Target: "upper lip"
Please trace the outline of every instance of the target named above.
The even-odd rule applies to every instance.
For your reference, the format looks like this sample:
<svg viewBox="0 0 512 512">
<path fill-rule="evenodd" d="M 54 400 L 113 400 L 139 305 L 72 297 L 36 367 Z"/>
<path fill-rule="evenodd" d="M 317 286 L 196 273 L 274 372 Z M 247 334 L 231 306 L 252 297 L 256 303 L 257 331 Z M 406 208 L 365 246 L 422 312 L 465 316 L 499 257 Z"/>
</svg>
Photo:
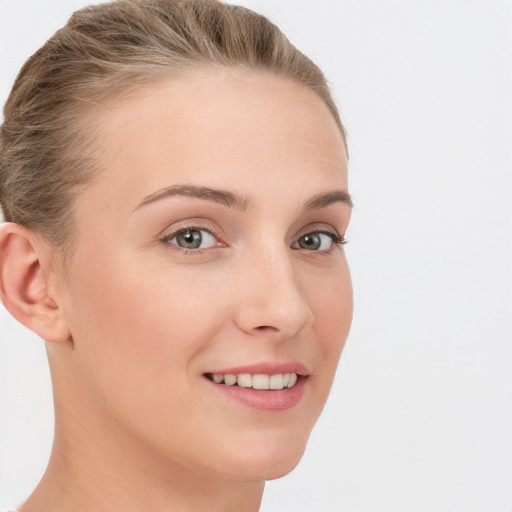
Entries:
<svg viewBox="0 0 512 512">
<path fill-rule="evenodd" d="M 261 363 L 225 368 L 212 371 L 206 373 L 225 374 L 232 374 L 236 375 L 243 374 L 253 374 L 272 375 L 290 373 L 295 373 L 299 375 L 309 375 L 309 371 L 304 364 L 297 362 L 261 362 Z"/>
</svg>

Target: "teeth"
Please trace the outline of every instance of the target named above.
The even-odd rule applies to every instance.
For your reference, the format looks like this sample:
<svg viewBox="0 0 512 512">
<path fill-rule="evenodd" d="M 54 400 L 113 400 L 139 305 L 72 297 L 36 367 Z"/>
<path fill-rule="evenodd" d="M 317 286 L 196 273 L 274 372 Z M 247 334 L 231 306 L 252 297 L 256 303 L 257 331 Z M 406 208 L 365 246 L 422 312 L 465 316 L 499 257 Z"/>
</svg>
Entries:
<svg viewBox="0 0 512 512">
<path fill-rule="evenodd" d="M 224 383 L 227 385 L 233 385 L 237 383 L 237 378 L 235 375 L 229 374 L 227 374 L 223 376 Z"/>
<path fill-rule="evenodd" d="M 267 375 L 254 375 L 253 380 L 253 388 L 256 389 L 269 389 L 269 383 L 270 377 Z"/>
<path fill-rule="evenodd" d="M 284 385 L 284 375 L 282 374 L 276 374 L 278 375 L 273 375 L 269 377 L 269 388 L 272 389 L 283 389 Z"/>
<path fill-rule="evenodd" d="M 237 376 L 237 382 L 238 386 L 247 388 L 253 386 L 253 379 L 251 375 L 249 374 L 240 374 L 238 375 Z"/>
<path fill-rule="evenodd" d="M 207 374 L 215 383 L 232 386 L 236 384 L 240 387 L 257 389 L 262 390 L 279 390 L 293 387 L 296 383 L 298 378 L 296 373 L 276 374 L 274 375 L 258 374 L 253 375 L 249 374 L 240 374 L 236 375 L 232 374 L 223 374 L 216 373 L 212 374 Z"/>
</svg>

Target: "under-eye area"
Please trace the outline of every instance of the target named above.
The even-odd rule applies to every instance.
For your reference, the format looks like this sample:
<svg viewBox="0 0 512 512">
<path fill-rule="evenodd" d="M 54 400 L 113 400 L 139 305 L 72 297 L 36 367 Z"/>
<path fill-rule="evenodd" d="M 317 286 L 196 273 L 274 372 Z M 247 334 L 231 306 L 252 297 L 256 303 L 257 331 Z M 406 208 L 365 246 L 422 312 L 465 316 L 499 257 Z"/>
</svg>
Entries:
<svg viewBox="0 0 512 512">
<path fill-rule="evenodd" d="M 265 374 L 228 374 L 206 373 L 205 377 L 218 384 L 263 390 L 279 390 L 292 388 L 300 380 L 308 377 L 294 373 L 289 373 L 269 375 Z"/>
</svg>

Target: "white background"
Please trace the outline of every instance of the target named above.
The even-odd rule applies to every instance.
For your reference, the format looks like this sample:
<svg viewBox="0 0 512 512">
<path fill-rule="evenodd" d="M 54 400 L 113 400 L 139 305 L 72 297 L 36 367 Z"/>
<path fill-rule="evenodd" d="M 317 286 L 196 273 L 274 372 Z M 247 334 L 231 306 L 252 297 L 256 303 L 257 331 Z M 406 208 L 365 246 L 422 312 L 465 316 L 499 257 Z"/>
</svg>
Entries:
<svg viewBox="0 0 512 512">
<path fill-rule="evenodd" d="M 512 512 L 512 2 L 504 0 L 248 0 L 243 3 L 273 19 L 301 49 L 320 64 L 331 83 L 349 134 L 351 189 L 356 204 L 347 249 L 352 269 L 355 292 L 355 319 L 331 397 L 299 467 L 289 477 L 268 484 L 262 507 L 263 512 Z M 50 447 L 53 422 L 49 379 L 43 343 L 14 323 L 0 306 L 0 509 L 15 505 L 26 497 L 43 472 Z M 20 66 L 84 1 L 72 0 L 0 0 L 0 97 L 2 104 Z"/>
</svg>

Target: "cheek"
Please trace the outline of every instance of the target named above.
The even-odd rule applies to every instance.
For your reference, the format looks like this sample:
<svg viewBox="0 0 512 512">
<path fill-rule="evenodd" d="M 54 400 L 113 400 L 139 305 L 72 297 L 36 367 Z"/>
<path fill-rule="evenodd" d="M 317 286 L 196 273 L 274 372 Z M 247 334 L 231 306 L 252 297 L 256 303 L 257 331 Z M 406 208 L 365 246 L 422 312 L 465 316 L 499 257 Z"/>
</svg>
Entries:
<svg viewBox="0 0 512 512">
<path fill-rule="evenodd" d="M 82 366 L 88 369 L 103 392 L 122 393 L 127 396 L 149 385 L 155 388 L 186 388 L 188 375 L 198 369 L 193 367 L 194 355 L 204 347 L 213 336 L 221 320 L 215 307 L 219 303 L 211 299 L 210 283 L 202 281 L 197 284 L 193 282 L 177 268 L 161 266 L 157 268 L 137 263 L 136 258 L 109 262 L 106 255 L 101 266 L 86 265 L 88 275 L 82 274 L 76 287 L 76 300 L 73 305 L 75 321 L 72 330 L 75 340 L 75 351 Z"/>
<path fill-rule="evenodd" d="M 348 267 L 345 263 L 340 268 L 324 277 L 321 283 L 316 286 L 309 295 L 309 302 L 313 305 L 317 327 L 326 330 L 326 334 L 331 331 L 331 336 L 326 336 L 326 340 L 332 338 L 332 333 L 346 333 L 350 327 L 353 309 L 353 296 L 351 279 Z"/>
<path fill-rule="evenodd" d="M 190 449 L 185 442 L 172 442 L 168 439 L 182 440 L 183 434 L 202 424 L 199 414 L 200 408 L 189 398 L 200 396 L 198 354 L 207 348 L 225 320 L 219 313 L 221 306 L 218 300 L 212 300 L 212 283 L 204 280 L 194 283 L 180 269 L 167 267 L 153 268 L 126 259 L 122 262 L 103 263 L 102 268 L 89 266 L 87 275 L 83 274 L 77 282 L 74 315 L 75 358 L 77 375 L 91 410 L 109 411 L 103 420 L 120 424 L 141 439 L 154 440 L 163 450 L 170 449 L 177 454 Z"/>
<path fill-rule="evenodd" d="M 326 378 L 332 380 L 338 365 L 339 359 L 349 333 L 352 320 L 353 308 L 353 299 L 352 286 L 348 267 L 345 263 L 338 271 L 327 277 L 322 282 L 322 294 L 315 288 L 310 295 L 309 302 L 314 313 L 314 329 L 319 361 L 325 373 Z"/>
</svg>

